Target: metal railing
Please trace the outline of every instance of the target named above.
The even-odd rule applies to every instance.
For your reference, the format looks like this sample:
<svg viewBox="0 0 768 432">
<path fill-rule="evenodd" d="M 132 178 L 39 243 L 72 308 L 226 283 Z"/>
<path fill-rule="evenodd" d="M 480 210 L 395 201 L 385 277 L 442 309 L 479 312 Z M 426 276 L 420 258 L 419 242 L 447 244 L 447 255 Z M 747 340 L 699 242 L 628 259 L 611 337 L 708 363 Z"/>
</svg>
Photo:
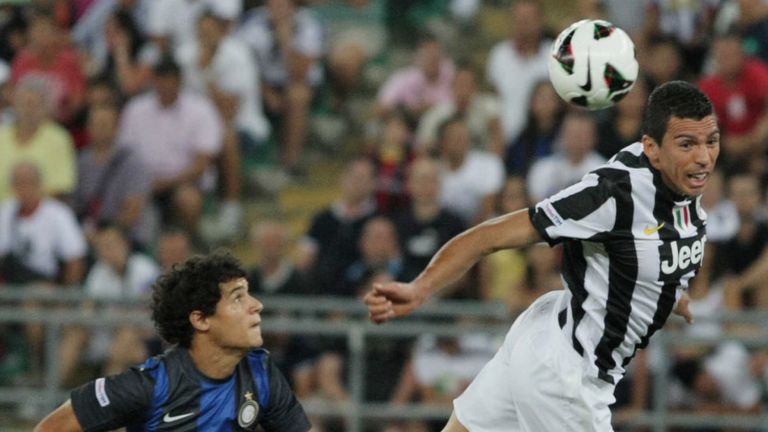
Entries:
<svg viewBox="0 0 768 432">
<path fill-rule="evenodd" d="M 404 405 L 365 401 L 366 353 L 372 338 L 403 338 L 429 334 L 452 336 L 482 332 L 501 336 L 506 333 L 513 318 L 503 305 L 464 301 L 443 301 L 427 304 L 413 315 L 412 319 L 394 321 L 380 327 L 367 321 L 367 311 L 359 301 L 348 299 L 284 296 L 260 296 L 266 313 L 276 312 L 263 321 L 263 332 L 344 337 L 348 348 L 348 372 L 349 402 L 340 404 L 303 403 L 308 414 L 324 417 L 342 417 L 350 432 L 361 432 L 365 421 L 388 419 L 447 419 L 452 409 L 423 404 Z M 31 398 L 52 409 L 68 397 L 68 392 L 60 387 L 57 365 L 57 348 L 63 327 L 74 325 L 89 327 L 112 327 L 129 325 L 144 328 L 153 328 L 147 313 L 130 316 L 113 316 L 106 312 L 87 312 L 76 306 L 93 300 L 77 289 L 32 289 L 28 287 L 0 288 L 0 324 L 15 323 L 43 323 L 46 329 L 44 371 L 42 384 L 22 383 L 12 387 L 0 387 L 0 403 L 22 403 Z M 629 421 L 628 425 L 650 427 L 655 432 L 665 432 L 671 427 L 727 427 L 751 431 L 768 431 L 768 414 L 751 416 L 739 415 L 707 415 L 670 412 L 667 402 L 668 373 L 671 363 L 671 347 L 690 345 L 715 345 L 727 337 L 739 340 L 749 347 L 768 347 L 768 313 L 758 313 L 724 313 L 708 317 L 697 317 L 697 321 L 734 322 L 760 324 L 766 330 L 762 334 L 750 336 L 694 337 L 679 331 L 664 330 L 653 337 L 664 354 L 654 379 L 653 408 Z M 60 307 L 23 310 L 16 305 L 31 300 L 39 304 L 66 303 L 75 306 L 64 311 Z M 324 314 L 344 312 L 348 318 L 342 321 L 334 321 L 323 318 Z M 459 325 L 446 322 L 445 318 L 466 318 L 470 322 Z M 136 300 L 103 301 L 107 304 L 121 303 L 138 304 Z"/>
</svg>

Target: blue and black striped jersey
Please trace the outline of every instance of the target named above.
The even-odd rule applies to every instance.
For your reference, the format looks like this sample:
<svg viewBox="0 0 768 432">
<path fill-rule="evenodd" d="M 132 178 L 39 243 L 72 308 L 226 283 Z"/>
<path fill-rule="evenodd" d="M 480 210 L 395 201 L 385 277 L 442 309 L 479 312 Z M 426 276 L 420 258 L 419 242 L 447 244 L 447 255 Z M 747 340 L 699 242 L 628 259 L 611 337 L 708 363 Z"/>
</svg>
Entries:
<svg viewBox="0 0 768 432">
<path fill-rule="evenodd" d="M 307 432 L 311 426 L 300 404 L 283 376 L 269 358 L 267 351 L 260 349 L 249 352 L 241 361 L 230 378 L 218 380 L 209 378 L 198 371 L 187 349 L 173 348 L 121 374 L 97 379 L 74 390 L 71 395 L 72 406 L 84 431 L 104 431 L 124 427 L 131 431 L 254 431 L 260 426 L 264 431 Z"/>
</svg>

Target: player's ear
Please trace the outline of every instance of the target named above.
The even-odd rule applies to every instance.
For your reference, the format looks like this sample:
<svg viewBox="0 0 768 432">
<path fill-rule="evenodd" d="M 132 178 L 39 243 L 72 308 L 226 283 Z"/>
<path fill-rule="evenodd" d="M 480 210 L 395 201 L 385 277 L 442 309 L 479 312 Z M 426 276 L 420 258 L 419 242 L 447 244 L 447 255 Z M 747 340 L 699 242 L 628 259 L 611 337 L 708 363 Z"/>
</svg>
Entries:
<svg viewBox="0 0 768 432">
<path fill-rule="evenodd" d="M 200 311 L 196 310 L 191 312 L 189 316 L 189 320 L 194 329 L 198 331 L 206 331 L 209 329 L 210 325 L 209 321 L 205 315 Z"/>
<path fill-rule="evenodd" d="M 644 153 L 649 160 L 651 164 L 654 168 L 659 168 L 659 155 L 660 147 L 656 140 L 651 137 L 647 135 L 643 135 L 642 138 L 643 149 Z"/>
</svg>

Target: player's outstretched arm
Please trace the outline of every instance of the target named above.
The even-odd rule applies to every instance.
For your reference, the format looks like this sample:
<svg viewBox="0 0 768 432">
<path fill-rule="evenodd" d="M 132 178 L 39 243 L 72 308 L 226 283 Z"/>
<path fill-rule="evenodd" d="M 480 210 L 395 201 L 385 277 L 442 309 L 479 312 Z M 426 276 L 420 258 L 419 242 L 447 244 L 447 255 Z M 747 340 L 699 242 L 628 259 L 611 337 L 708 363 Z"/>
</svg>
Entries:
<svg viewBox="0 0 768 432">
<path fill-rule="evenodd" d="M 47 416 L 35 427 L 34 432 L 82 432 L 82 429 L 72 407 L 71 402 L 68 400 Z"/>
<path fill-rule="evenodd" d="M 542 240 L 530 220 L 527 208 L 518 211 L 489 220 L 472 228 L 453 238 L 439 250 L 425 270 L 412 283 L 400 283 L 394 282 L 375 285 L 366 295 L 364 300 L 369 310 L 370 319 L 377 324 L 411 313 L 433 294 L 458 279 L 484 256 L 497 250 L 523 247 Z"/>
</svg>

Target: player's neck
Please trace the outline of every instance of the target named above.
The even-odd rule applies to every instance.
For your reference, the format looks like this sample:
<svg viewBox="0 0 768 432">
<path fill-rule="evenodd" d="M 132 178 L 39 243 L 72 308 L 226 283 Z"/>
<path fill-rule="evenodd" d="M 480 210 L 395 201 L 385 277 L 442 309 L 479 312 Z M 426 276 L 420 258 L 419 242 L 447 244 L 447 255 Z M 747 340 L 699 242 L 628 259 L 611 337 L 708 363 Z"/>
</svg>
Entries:
<svg viewBox="0 0 768 432">
<path fill-rule="evenodd" d="M 228 378 L 233 374 L 236 367 L 243 357 L 243 352 L 234 350 L 228 350 L 200 341 L 195 338 L 192 342 L 189 353 L 197 370 L 206 377 L 217 380 Z"/>
</svg>

